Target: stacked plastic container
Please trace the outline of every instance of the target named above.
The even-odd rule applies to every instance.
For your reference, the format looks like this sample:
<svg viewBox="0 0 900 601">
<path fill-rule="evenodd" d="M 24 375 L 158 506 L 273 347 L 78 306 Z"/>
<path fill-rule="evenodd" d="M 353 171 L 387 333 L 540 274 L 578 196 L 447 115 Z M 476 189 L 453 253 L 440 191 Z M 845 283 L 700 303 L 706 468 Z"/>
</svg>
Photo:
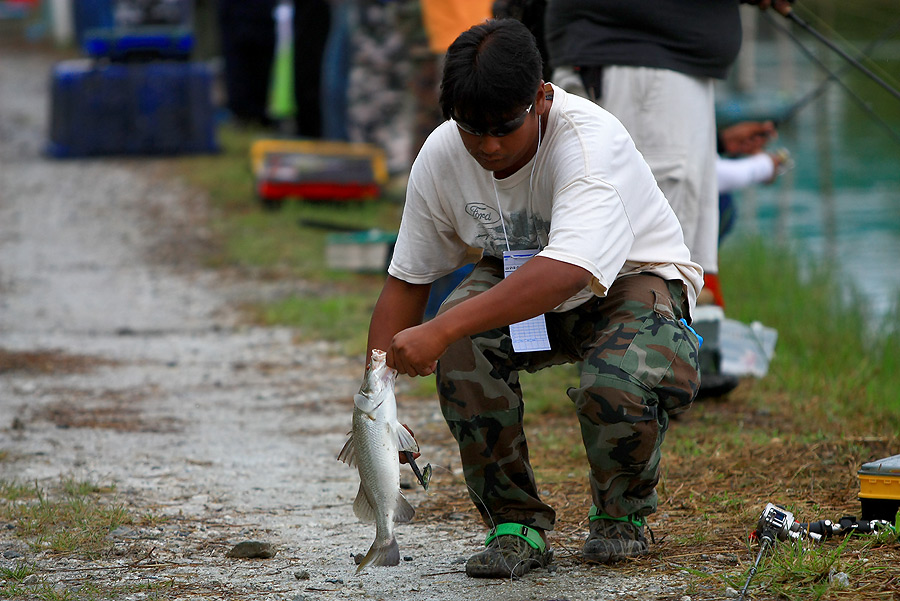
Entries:
<svg viewBox="0 0 900 601">
<path fill-rule="evenodd" d="M 858 472 L 860 483 L 860 497 L 863 520 L 869 520 L 880 519 L 895 522 L 900 511 L 900 454 L 863 464 Z"/>
<path fill-rule="evenodd" d="M 217 150 L 212 94 L 213 74 L 206 64 L 189 60 L 194 46 L 192 0 L 81 0 L 75 3 L 75 30 L 86 58 L 59 62 L 53 69 L 51 87 L 51 107 L 49 155 L 62 158 L 106 155 L 174 154 L 213 152 Z"/>
</svg>

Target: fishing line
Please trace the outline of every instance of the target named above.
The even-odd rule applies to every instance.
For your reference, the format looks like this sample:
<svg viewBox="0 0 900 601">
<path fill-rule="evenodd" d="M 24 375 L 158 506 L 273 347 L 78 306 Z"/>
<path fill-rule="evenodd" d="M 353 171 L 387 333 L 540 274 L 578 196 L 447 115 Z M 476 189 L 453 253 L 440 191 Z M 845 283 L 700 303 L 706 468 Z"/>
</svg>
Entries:
<svg viewBox="0 0 900 601">
<path fill-rule="evenodd" d="M 863 99 L 846 84 L 833 72 L 808 48 L 786 27 L 779 23 L 767 12 L 764 14 L 769 21 L 774 27 L 787 35 L 807 57 L 829 75 L 869 117 L 879 124 L 885 132 L 896 142 L 900 145 L 900 135 L 895 132 L 888 123 L 883 120 L 871 107 L 868 102 Z"/>
<path fill-rule="evenodd" d="M 541 144 L 541 121 L 540 114 L 538 114 L 537 147 L 535 153 L 529 178 L 529 205 L 532 205 L 533 191 L 533 178 L 535 169 L 538 159 L 538 154 Z M 508 252 L 512 252 L 509 242 L 499 195 L 496 183 L 496 179 L 492 173 L 490 176 L 494 191 L 506 246 Z"/>
<path fill-rule="evenodd" d="M 844 37 L 820 16 L 813 12 L 809 12 L 804 18 L 808 26 L 813 21 L 817 22 L 817 27 L 821 35 L 829 39 L 833 45 L 837 45 L 847 53 L 852 55 L 855 60 L 864 65 L 886 82 L 896 90 L 900 87 L 900 81 L 888 70 L 874 59 L 866 56 L 859 56 L 858 48 L 851 41 Z M 889 15 L 885 15 L 882 20 L 877 20 L 876 23 L 883 23 L 887 16 L 893 16 L 893 12 Z"/>
<path fill-rule="evenodd" d="M 484 507 L 487 516 L 491 524 L 491 529 L 496 529 L 497 525 L 487 505 L 475 489 L 466 483 L 466 486 L 471 494 L 477 499 L 477 503 Z M 536 559 L 530 558 L 520 560 L 520 561 L 513 565 L 510 571 L 510 582 L 512 582 L 516 579 L 515 570 L 520 564 L 533 561 L 539 565 L 541 564 Z M 445 470 L 448 474 L 453 475 L 453 471 L 444 466 L 438 465 L 434 465 L 433 467 Z M 497 538 L 498 546 L 503 544 L 502 538 Z"/>
<path fill-rule="evenodd" d="M 793 22 L 813 36 L 830 49 L 835 52 L 895 97 L 900 101 L 900 91 L 893 87 L 872 71 L 863 65 L 801 18 L 792 10 L 785 15 L 787 19 Z M 763 13 L 772 21 L 773 17 L 767 12 Z"/>
<path fill-rule="evenodd" d="M 857 62 L 865 65 L 896 90 L 900 85 L 900 81 L 891 73 L 871 57 L 871 51 L 860 52 L 853 42 L 844 37 L 823 18 L 814 12 L 810 12 L 803 18 L 807 20 L 807 26 L 811 22 L 815 22 L 821 36 L 829 39 L 833 45 L 839 44 L 848 54 L 852 53 Z M 887 29 L 882 37 L 888 36 Z M 852 66 L 848 61 L 845 66 Z"/>
<path fill-rule="evenodd" d="M 788 108 L 780 118 L 774 121 L 777 127 L 787 122 L 812 101 L 818 98 L 821 94 L 825 92 L 832 81 L 840 81 L 839 76 L 847 72 L 851 67 L 845 64 L 837 72 L 828 72 L 828 77 L 821 81 L 815 89 L 808 93 Z M 890 26 L 876 39 L 872 41 L 861 51 L 860 58 L 866 58 L 874 52 L 877 48 L 883 44 L 898 30 L 900 30 L 900 18 Z"/>
<path fill-rule="evenodd" d="M 476 497 L 479 504 L 484 507 L 486 513 L 491 523 L 491 528 L 496 528 L 497 525 L 487 505 L 475 489 L 473 488 L 466 482 L 466 486 L 472 494 Z M 432 467 L 442 469 L 452 476 L 453 472 L 450 468 L 439 465 L 435 465 Z M 464 481 L 465 483 L 465 477 L 463 474 Z"/>
</svg>

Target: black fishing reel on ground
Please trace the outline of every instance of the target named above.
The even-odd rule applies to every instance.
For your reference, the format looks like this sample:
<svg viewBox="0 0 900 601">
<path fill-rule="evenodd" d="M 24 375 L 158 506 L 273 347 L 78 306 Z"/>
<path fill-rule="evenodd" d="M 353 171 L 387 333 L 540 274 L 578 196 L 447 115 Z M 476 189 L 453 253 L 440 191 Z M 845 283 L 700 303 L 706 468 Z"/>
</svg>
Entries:
<svg viewBox="0 0 900 601">
<path fill-rule="evenodd" d="M 761 558 L 767 549 L 775 546 L 776 541 L 799 540 L 805 537 L 815 541 L 821 540 L 821 534 L 811 532 L 795 520 L 792 513 L 781 507 L 768 503 L 759 517 L 756 528 L 749 538 L 760 541 L 760 549 L 755 561 L 751 568 L 746 582 L 737 600 L 742 601 L 757 570 Z"/>
<path fill-rule="evenodd" d="M 768 544 L 773 544 L 777 540 L 798 540 L 802 538 L 807 538 L 817 542 L 823 539 L 834 535 L 859 534 L 876 534 L 883 531 L 894 531 L 895 527 L 893 523 L 887 520 L 874 520 L 862 521 L 853 516 L 845 516 L 836 522 L 826 519 L 808 523 L 797 522 L 792 513 L 779 506 L 768 503 L 761 514 L 755 531 L 751 534 L 751 538 L 762 540 L 768 539 Z"/>
<path fill-rule="evenodd" d="M 804 537 L 817 542 L 821 540 L 824 535 L 820 532 L 811 530 L 808 525 L 796 521 L 792 513 L 781 507 L 768 503 L 759 518 L 756 529 L 750 536 L 773 546 L 776 540 L 799 540 Z"/>
<path fill-rule="evenodd" d="M 810 523 L 801 523 L 796 521 L 793 514 L 785 509 L 772 503 L 768 503 L 759 517 L 756 528 L 750 538 L 760 541 L 760 549 L 737 601 L 742 601 L 755 574 L 762 556 L 768 548 L 774 547 L 777 541 L 797 541 L 804 538 L 817 542 L 832 535 L 853 533 L 866 534 L 877 533 L 886 530 L 895 531 L 894 524 L 886 520 L 859 521 L 853 516 L 844 516 L 836 523 L 826 519 Z"/>
</svg>

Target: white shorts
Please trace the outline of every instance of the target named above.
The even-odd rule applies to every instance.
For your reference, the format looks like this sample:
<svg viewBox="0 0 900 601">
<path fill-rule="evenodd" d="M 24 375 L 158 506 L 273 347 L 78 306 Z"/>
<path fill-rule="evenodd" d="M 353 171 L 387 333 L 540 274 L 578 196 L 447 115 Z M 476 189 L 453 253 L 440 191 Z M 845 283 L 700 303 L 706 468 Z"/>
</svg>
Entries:
<svg viewBox="0 0 900 601">
<path fill-rule="evenodd" d="M 653 172 L 658 184 L 681 222 L 686 244 L 690 250 L 694 261 L 701 265 L 706 273 L 718 273 L 718 239 L 719 219 L 716 171 L 716 133 L 713 79 L 686 75 L 671 70 L 642 67 L 610 66 L 603 68 L 601 99 L 590 98 L 618 118 L 629 132 Z M 569 92 L 588 97 L 578 73 L 571 67 L 558 67 L 553 74 L 553 82 Z"/>
</svg>

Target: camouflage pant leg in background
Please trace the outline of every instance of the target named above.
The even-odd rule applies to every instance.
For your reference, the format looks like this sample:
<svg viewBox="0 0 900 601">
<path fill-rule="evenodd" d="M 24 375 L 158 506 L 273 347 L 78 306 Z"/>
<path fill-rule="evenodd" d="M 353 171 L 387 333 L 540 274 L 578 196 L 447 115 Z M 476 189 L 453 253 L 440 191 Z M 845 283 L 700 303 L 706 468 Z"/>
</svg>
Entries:
<svg viewBox="0 0 900 601">
<path fill-rule="evenodd" d="M 697 389 L 697 339 L 676 320 L 681 317 L 681 285 L 648 275 L 626 277 L 614 283 L 607 298 L 596 298 L 569 312 L 546 314 L 552 350 L 532 353 L 514 353 L 507 327 L 489 331 L 453 343 L 439 362 L 437 377 L 441 408 L 450 429 L 458 443 L 470 495 L 488 527 L 502 522 L 516 522 L 543 529 L 553 529 L 556 512 L 540 500 L 531 466 L 522 421 L 524 409 L 518 371 L 522 369 L 531 372 L 556 364 L 584 361 L 581 385 L 568 391 L 577 409 L 591 469 L 592 501 L 609 514 L 652 513 L 656 503 L 654 488 L 658 479 L 659 449 L 668 422 L 667 413 L 688 407 Z M 444 303 L 442 311 L 492 287 L 502 279 L 502 263 L 491 258 L 482 260 Z"/>
<path fill-rule="evenodd" d="M 409 90 L 409 83 L 414 74 L 410 54 L 412 46 L 425 44 L 418 3 L 407 0 L 388 2 L 377 0 L 353 0 L 355 6 L 352 39 L 353 52 L 347 92 L 348 102 L 347 124 L 350 141 L 375 144 L 385 151 L 388 169 L 391 175 L 408 172 L 412 159 L 411 154 L 412 120 L 414 108 L 414 99 Z"/>
</svg>

